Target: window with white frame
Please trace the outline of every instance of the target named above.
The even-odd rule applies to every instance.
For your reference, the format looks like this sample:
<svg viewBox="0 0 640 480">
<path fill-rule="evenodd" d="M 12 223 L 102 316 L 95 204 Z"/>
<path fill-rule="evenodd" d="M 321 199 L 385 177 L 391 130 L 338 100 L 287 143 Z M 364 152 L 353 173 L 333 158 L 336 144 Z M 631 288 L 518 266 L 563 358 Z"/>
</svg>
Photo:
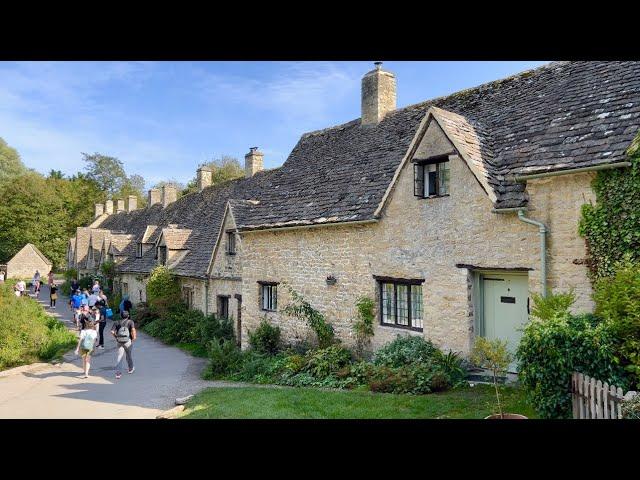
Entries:
<svg viewBox="0 0 640 480">
<path fill-rule="evenodd" d="M 382 325 L 423 331 L 423 313 L 422 280 L 412 280 L 386 279 L 378 279 L 380 291 L 380 321 Z"/>
<path fill-rule="evenodd" d="M 261 309 L 267 311 L 277 311 L 277 283 L 265 282 L 260 282 L 261 302 Z"/>
<path fill-rule="evenodd" d="M 421 198 L 425 198 L 449 195 L 450 189 L 450 163 L 447 157 L 439 157 L 439 159 L 422 161 L 414 164 L 414 195 Z"/>
</svg>

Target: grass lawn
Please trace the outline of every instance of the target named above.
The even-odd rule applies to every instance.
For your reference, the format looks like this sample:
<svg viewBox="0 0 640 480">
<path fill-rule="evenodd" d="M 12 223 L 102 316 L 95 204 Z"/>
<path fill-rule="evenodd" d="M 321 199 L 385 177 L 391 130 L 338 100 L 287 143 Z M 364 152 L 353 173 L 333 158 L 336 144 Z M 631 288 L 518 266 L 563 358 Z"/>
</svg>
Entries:
<svg viewBox="0 0 640 480">
<path fill-rule="evenodd" d="M 454 390 L 421 396 L 411 395 L 378 394 L 365 391 L 330 391 L 311 388 L 277 388 L 271 387 L 209 388 L 198 394 L 190 401 L 180 418 L 195 419 L 417 419 L 421 418 L 440 419 L 458 418 L 469 419 L 481 419 L 494 412 L 495 392 L 491 385 L 477 385 L 473 387 L 464 387 Z M 506 412 L 523 414 L 530 418 L 537 418 L 533 410 L 524 400 L 522 391 L 515 387 L 504 387 L 502 391 Z"/>
</svg>

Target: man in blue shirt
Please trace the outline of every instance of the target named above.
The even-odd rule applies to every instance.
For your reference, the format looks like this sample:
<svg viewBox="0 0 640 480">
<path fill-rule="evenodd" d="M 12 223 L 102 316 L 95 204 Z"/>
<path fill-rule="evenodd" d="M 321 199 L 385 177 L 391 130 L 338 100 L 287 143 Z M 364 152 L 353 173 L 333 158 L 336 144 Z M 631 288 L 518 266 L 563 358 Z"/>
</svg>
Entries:
<svg viewBox="0 0 640 480">
<path fill-rule="evenodd" d="M 70 306 L 74 312 L 74 318 L 77 327 L 79 324 L 79 317 L 82 304 L 83 297 L 80 292 L 80 290 L 76 290 L 70 300 Z"/>
</svg>

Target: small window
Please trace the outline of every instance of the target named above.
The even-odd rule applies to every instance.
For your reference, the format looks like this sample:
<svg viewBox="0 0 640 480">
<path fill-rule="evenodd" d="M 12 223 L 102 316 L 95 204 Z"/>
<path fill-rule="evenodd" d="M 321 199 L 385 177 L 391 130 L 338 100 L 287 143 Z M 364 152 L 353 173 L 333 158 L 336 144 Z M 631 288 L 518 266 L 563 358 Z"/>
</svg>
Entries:
<svg viewBox="0 0 640 480">
<path fill-rule="evenodd" d="M 230 255 L 235 255 L 236 253 L 236 242 L 235 233 L 233 232 L 227 232 L 227 253 Z"/>
<path fill-rule="evenodd" d="M 141 258 L 142 256 L 142 243 L 138 243 L 137 246 L 136 256 L 137 258 Z"/>
<path fill-rule="evenodd" d="M 380 289 L 380 321 L 382 325 L 399 327 L 422 331 L 423 327 L 423 321 L 422 288 L 421 281 L 393 280 L 385 280 L 379 281 Z"/>
<path fill-rule="evenodd" d="M 159 246 L 157 250 L 157 255 L 158 263 L 162 265 L 166 265 L 167 259 L 167 250 L 166 246 Z"/>
<path fill-rule="evenodd" d="M 126 282 L 122 282 L 122 295 L 124 296 L 129 294 L 128 285 L 128 283 Z"/>
<path fill-rule="evenodd" d="M 186 286 L 182 288 L 182 296 L 183 300 L 189 309 L 193 308 L 194 304 L 194 291 L 193 287 L 187 286 Z"/>
<path fill-rule="evenodd" d="M 449 195 L 450 189 L 450 164 L 448 160 L 443 161 L 418 163 L 414 165 L 414 195 L 421 198 L 444 196 Z"/>
<path fill-rule="evenodd" d="M 228 319 L 229 317 L 229 296 L 224 296 L 220 295 L 222 296 L 218 296 L 218 304 L 217 313 L 219 318 L 224 319 Z"/>
<path fill-rule="evenodd" d="M 261 291 L 261 306 L 262 310 L 269 311 L 277 311 L 277 284 L 271 283 L 264 283 L 260 285 Z"/>
</svg>

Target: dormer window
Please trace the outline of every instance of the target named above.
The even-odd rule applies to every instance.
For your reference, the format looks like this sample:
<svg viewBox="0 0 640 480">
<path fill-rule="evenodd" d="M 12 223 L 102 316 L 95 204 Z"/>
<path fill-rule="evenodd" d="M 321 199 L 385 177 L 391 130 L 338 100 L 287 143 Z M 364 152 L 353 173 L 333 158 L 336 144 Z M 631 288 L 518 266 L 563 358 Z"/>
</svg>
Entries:
<svg viewBox="0 0 640 480">
<path fill-rule="evenodd" d="M 419 161 L 414 164 L 414 196 L 421 198 L 429 198 L 449 195 L 450 173 L 450 164 L 448 158 L 445 156 L 423 161 Z"/>
<path fill-rule="evenodd" d="M 141 258 L 142 256 L 142 244 L 140 241 L 137 245 L 136 256 L 137 258 Z"/>
<path fill-rule="evenodd" d="M 235 255 L 236 253 L 236 242 L 235 233 L 233 232 L 227 232 L 227 254 L 231 255 Z"/>
</svg>

